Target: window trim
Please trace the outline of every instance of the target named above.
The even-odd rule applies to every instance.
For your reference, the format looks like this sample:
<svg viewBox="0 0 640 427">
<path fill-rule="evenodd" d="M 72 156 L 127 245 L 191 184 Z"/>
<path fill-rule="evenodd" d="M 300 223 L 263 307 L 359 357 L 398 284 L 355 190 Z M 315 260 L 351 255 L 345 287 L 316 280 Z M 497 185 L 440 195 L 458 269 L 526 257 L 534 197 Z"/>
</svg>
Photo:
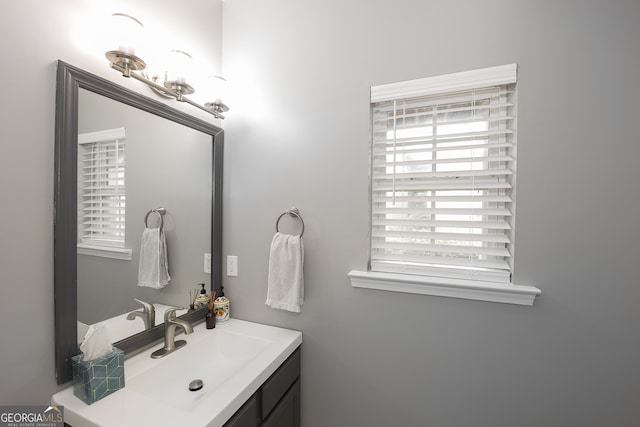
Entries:
<svg viewBox="0 0 640 427">
<path fill-rule="evenodd" d="M 517 285 L 512 283 L 492 282 L 406 274 L 352 270 L 348 274 L 352 287 L 416 294 L 457 298 L 528 306 L 532 306 L 536 296 L 541 295 L 541 290 L 533 286 L 523 285 Z"/>
<path fill-rule="evenodd" d="M 512 277 L 511 283 L 463 279 L 398 273 L 352 270 L 348 274 L 352 287 L 457 298 L 532 306 L 536 296 L 541 295 L 541 290 L 533 286 L 515 284 Z M 516 83 L 517 71 L 517 63 L 500 66 L 462 72 L 371 87 L 371 103 L 425 95 L 433 95 L 449 92 Z"/>
<path fill-rule="evenodd" d="M 371 103 L 411 97 L 433 95 L 450 92 L 468 90 L 492 86 L 516 83 L 517 69 L 517 63 L 505 65 L 424 78 L 375 86 L 371 86 Z"/>
<path fill-rule="evenodd" d="M 78 243 L 77 246 L 77 253 L 79 254 L 107 258 L 130 261 L 132 260 L 132 249 L 128 248 L 123 248 L 103 246 L 91 245 L 90 244 Z"/>
</svg>

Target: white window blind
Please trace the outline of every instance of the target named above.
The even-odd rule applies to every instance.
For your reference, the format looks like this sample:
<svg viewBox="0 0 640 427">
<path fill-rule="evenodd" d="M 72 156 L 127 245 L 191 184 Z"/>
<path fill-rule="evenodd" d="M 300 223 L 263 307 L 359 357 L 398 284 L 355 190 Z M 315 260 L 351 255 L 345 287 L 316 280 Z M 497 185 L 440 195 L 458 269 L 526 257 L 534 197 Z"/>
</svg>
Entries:
<svg viewBox="0 0 640 427">
<path fill-rule="evenodd" d="M 511 65 L 376 87 L 372 87 L 371 208 L 370 271 L 401 273 L 510 283 L 511 278 L 515 217 L 515 183 L 516 115 L 515 94 L 516 66 Z"/>
<path fill-rule="evenodd" d="M 78 204 L 78 236 L 79 244 L 99 247 L 103 246 L 119 248 L 123 248 L 125 244 L 125 214 L 126 207 L 125 174 L 125 128 L 119 128 L 104 131 L 80 134 L 78 139 L 79 149 L 78 187 L 79 191 Z"/>
</svg>

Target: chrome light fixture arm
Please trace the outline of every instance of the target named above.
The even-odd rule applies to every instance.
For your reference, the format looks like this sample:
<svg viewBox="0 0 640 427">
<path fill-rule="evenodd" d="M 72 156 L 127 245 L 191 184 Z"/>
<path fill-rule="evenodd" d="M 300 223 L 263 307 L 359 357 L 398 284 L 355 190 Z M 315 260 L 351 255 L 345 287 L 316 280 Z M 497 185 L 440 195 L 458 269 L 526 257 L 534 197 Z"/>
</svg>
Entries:
<svg viewBox="0 0 640 427">
<path fill-rule="evenodd" d="M 207 102 L 204 106 L 197 103 L 184 96 L 185 91 L 184 87 L 191 88 L 187 85 L 173 84 L 168 88 L 163 85 L 159 84 L 143 75 L 132 71 L 140 69 L 138 64 L 132 57 L 139 59 L 144 64 L 142 60 L 138 58 L 134 55 L 124 54 L 114 51 L 109 51 L 106 55 L 110 62 L 111 68 L 120 72 L 125 77 L 131 77 L 146 84 L 156 92 L 165 97 L 174 98 L 180 102 L 184 102 L 200 109 L 212 115 L 216 118 L 221 119 L 225 118 L 222 113 L 229 110 L 228 106 L 222 103 Z M 118 58 L 117 63 L 111 60 L 112 56 Z M 190 93 L 194 93 L 192 87 Z"/>
</svg>

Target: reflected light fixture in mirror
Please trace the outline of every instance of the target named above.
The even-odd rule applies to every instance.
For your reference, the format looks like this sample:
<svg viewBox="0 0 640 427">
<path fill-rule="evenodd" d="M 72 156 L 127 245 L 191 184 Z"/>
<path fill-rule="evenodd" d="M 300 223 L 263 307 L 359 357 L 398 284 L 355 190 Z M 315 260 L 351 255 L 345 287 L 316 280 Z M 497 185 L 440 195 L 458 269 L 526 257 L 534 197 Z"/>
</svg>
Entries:
<svg viewBox="0 0 640 427">
<path fill-rule="evenodd" d="M 206 102 L 203 106 L 184 96 L 195 92 L 195 88 L 187 83 L 191 56 L 183 50 L 171 50 L 163 81 L 159 83 L 160 77 L 156 76 L 150 78 L 143 72 L 147 66 L 142 58 L 136 54 L 136 43 L 140 43 L 142 36 L 143 24 L 133 16 L 122 13 L 115 13 L 112 15 L 113 21 L 114 37 L 116 41 L 117 49 L 108 51 L 104 54 L 109 61 L 112 68 L 122 73 L 123 77 L 132 77 L 146 84 L 157 93 L 165 97 L 174 98 L 179 101 L 187 103 L 204 111 L 220 119 L 225 119 L 223 113 L 230 109 L 224 103 L 219 95 L 213 102 Z"/>
</svg>

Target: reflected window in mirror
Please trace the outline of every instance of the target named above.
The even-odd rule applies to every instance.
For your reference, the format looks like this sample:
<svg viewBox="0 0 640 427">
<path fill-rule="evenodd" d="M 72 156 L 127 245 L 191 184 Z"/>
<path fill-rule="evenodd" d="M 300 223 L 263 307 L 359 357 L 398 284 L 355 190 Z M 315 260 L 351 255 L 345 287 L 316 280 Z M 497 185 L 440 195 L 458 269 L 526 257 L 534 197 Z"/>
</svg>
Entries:
<svg viewBox="0 0 640 427">
<path fill-rule="evenodd" d="M 129 260 L 133 259 L 131 248 L 125 248 L 126 218 L 126 182 L 125 177 L 126 157 L 126 133 L 125 127 L 78 134 L 78 253 L 82 254 Z"/>
</svg>

